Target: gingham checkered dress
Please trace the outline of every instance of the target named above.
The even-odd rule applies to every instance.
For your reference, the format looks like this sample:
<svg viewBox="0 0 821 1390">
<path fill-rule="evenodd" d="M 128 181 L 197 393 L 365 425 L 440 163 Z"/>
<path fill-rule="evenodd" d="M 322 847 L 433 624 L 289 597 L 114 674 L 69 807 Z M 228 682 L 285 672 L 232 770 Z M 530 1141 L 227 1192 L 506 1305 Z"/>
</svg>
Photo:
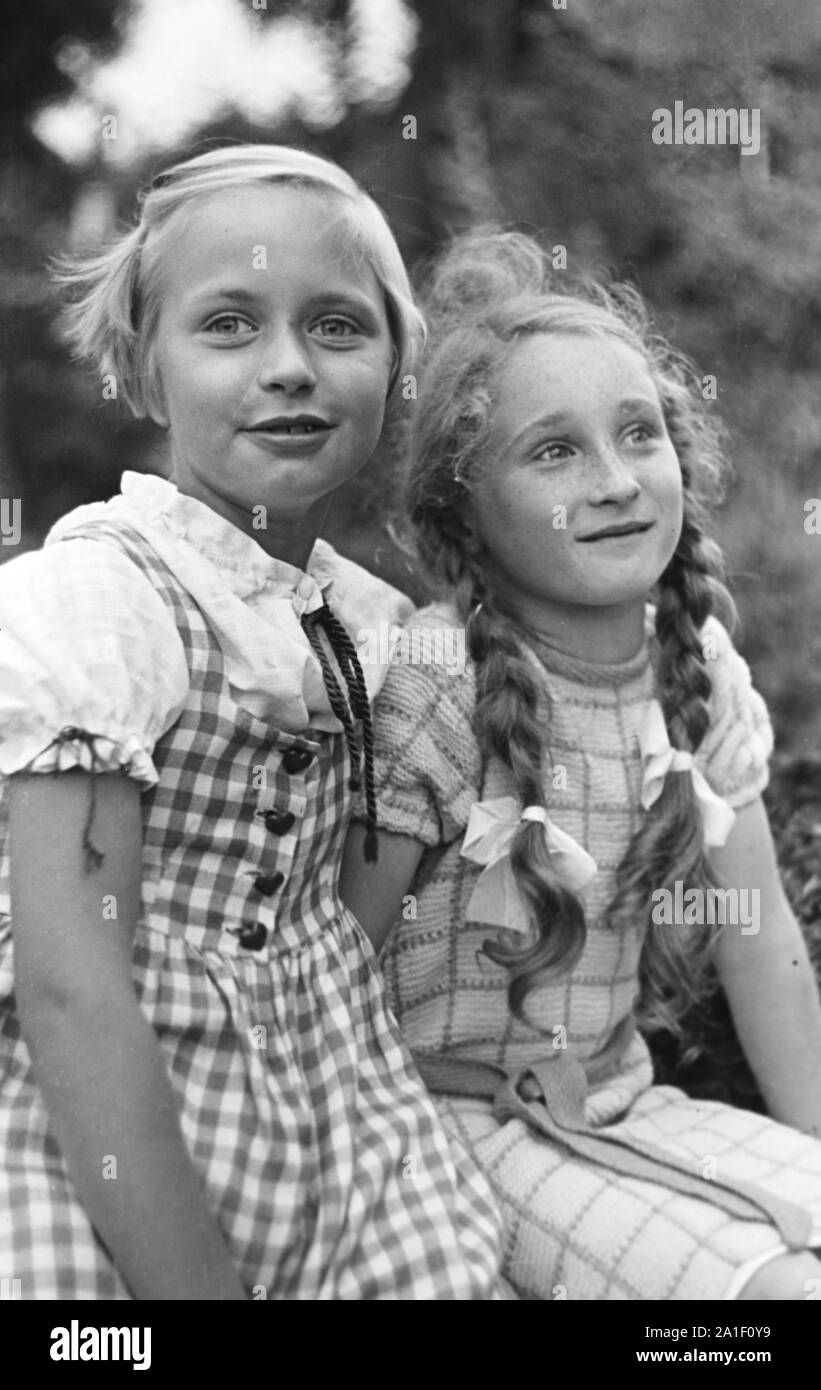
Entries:
<svg viewBox="0 0 821 1390">
<path fill-rule="evenodd" d="M 615 871 L 639 822 L 642 767 L 636 733 L 656 690 L 649 649 L 633 660 L 615 667 L 564 661 L 543 650 L 530 653 L 550 698 L 543 715 L 548 737 L 544 793 L 552 820 L 592 854 L 599 871 L 583 892 L 588 928 L 585 950 L 572 973 L 533 992 L 527 1007 L 545 1033 L 513 1019 L 507 1000 L 508 971 L 487 959 L 481 947 L 496 930 L 471 919 L 467 908 L 481 868 L 459 854 L 473 803 L 516 794 L 510 773 L 495 759 L 484 760 L 472 729 L 476 678 L 470 661 L 463 673 L 443 665 L 397 665 L 390 671 L 374 708 L 380 826 L 418 839 L 427 846 L 415 881 L 416 915 L 399 921 L 383 962 L 390 996 L 402 1029 L 425 1073 L 435 1058 L 440 1109 L 452 1133 L 470 1147 L 492 1182 L 506 1220 L 504 1272 L 523 1299 L 732 1299 L 761 1262 L 786 1249 L 777 1228 L 761 1215 L 734 1213 L 719 1202 L 719 1183 L 737 1191 L 749 1183 L 786 1216 L 794 1229 L 806 1228 L 806 1245 L 821 1245 L 821 1143 L 759 1115 L 690 1099 L 677 1088 L 654 1086 L 647 1044 L 637 1035 L 609 1076 L 588 1088 L 581 1145 L 544 1136 L 523 1114 L 500 1119 L 488 1100 L 458 1092 L 458 1067 L 467 1062 L 514 1075 L 528 1068 L 597 1055 L 633 1015 L 643 930 L 614 931 L 603 918 L 615 886 Z M 716 792 L 737 807 L 753 799 L 766 783 L 771 734 L 765 708 L 724 629 L 711 619 L 708 635 L 713 640 L 711 724 L 696 762 Z M 632 1145 L 631 1153 L 654 1150 L 663 1159 L 652 1180 L 615 1171 L 616 1155 Z M 456 612 L 441 604 L 412 617 L 411 629 L 459 627 Z M 452 1086 L 440 1084 L 443 1065 L 450 1068 Z"/>
<path fill-rule="evenodd" d="M 458 1146 L 451 1147 L 386 1006 L 368 942 L 337 894 L 338 858 L 347 818 L 349 761 L 343 737 L 336 734 L 285 734 L 239 706 L 230 692 L 223 657 L 207 619 L 174 574 L 136 531 L 99 522 L 74 533 L 124 553 L 149 579 L 172 613 L 186 653 L 191 686 L 185 709 L 152 750 L 159 781 L 143 793 L 144 891 L 133 956 L 136 992 L 162 1046 L 179 1103 L 183 1132 L 214 1213 L 249 1294 L 274 1299 L 476 1299 L 496 1296 L 500 1220 L 485 1182 Z M 11 922 L 0 930 L 0 1276 L 18 1281 L 21 1298 L 124 1299 L 129 1294 L 83 1213 L 53 1138 L 14 1009 Z"/>
</svg>

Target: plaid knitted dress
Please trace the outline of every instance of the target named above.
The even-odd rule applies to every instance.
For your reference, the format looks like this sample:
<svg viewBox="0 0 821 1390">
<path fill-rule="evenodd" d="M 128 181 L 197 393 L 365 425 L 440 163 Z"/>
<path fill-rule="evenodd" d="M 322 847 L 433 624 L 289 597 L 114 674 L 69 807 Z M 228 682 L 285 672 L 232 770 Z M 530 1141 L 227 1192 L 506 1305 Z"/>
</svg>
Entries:
<svg viewBox="0 0 821 1390">
<path fill-rule="evenodd" d="M 459 853 L 473 804 L 516 794 L 511 776 L 495 758 L 484 763 L 472 729 L 476 679 L 469 661 L 463 674 L 443 664 L 394 665 L 375 704 L 379 826 L 416 838 L 426 845 L 414 885 L 415 910 L 406 910 L 387 947 L 384 963 L 391 1001 L 424 1076 L 435 1063 L 439 1107 L 451 1131 L 470 1148 L 491 1180 L 506 1220 L 504 1272 L 523 1299 L 732 1299 L 759 1264 L 788 1247 L 821 1245 L 821 1143 L 766 1118 L 713 1103 L 692 1101 L 676 1088 L 653 1086 L 649 1050 L 638 1034 L 606 1074 L 589 1080 L 580 1118 L 560 1095 L 565 1125 L 543 1133 L 530 1120 L 530 1111 L 508 1092 L 503 1113 L 488 1097 L 458 1088 L 465 1062 L 510 1075 L 601 1055 L 619 1034 L 628 1034 L 637 988 L 642 929 L 615 931 L 602 920 L 615 887 L 615 871 L 639 822 L 642 769 L 637 732 L 655 692 L 650 635 L 646 647 L 634 660 L 612 667 L 566 660 L 542 649 L 530 651 L 548 698 L 545 796 L 552 821 L 593 855 L 599 872 L 582 891 L 588 927 L 586 947 L 573 972 L 531 994 L 526 1008 L 544 1032 L 515 1020 L 507 1005 L 507 973 L 481 951 L 496 929 L 472 920 L 466 909 L 481 869 Z M 713 790 L 736 808 L 753 799 L 766 783 L 771 734 L 766 711 L 723 627 L 710 619 L 713 643 L 711 724 L 696 762 Z M 433 632 L 460 626 L 455 611 L 438 604 L 416 615 L 408 626 Z"/>
<path fill-rule="evenodd" d="M 496 1296 L 500 1225 L 487 1184 L 458 1145 L 451 1146 L 388 1009 L 368 941 L 337 895 L 338 858 L 350 800 L 348 751 L 341 734 L 285 733 L 239 706 L 230 689 L 223 655 L 202 609 L 136 530 L 102 521 L 73 531 L 103 557 L 114 547 L 147 577 L 172 615 L 184 649 L 190 685 L 186 706 L 151 750 L 157 778 L 143 793 L 143 902 L 133 950 L 134 981 L 141 1004 L 160 1041 L 179 1103 L 183 1133 L 210 1205 L 250 1295 L 273 1299 L 470 1299 Z M 6 918 L 0 932 L 0 1274 L 22 1298 L 123 1299 L 129 1294 L 80 1206 L 54 1138 L 20 1030 L 13 996 L 13 923 Z"/>
</svg>

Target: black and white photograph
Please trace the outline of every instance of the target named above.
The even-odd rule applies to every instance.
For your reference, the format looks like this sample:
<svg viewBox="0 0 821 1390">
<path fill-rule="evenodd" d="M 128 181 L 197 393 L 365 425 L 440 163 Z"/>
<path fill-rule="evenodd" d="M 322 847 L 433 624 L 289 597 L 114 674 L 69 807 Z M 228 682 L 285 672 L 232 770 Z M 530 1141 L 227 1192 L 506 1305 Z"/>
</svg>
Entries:
<svg viewBox="0 0 821 1390">
<path fill-rule="evenodd" d="M 821 8 L 811 0 L 316 0 L 30 0 L 0 17 L 0 1301 L 41 1305 L 40 1363 L 103 1362 L 161 1372 L 173 1363 L 152 1336 L 175 1313 L 126 1305 L 214 1301 L 547 1301 L 553 1339 L 588 1338 L 603 1370 L 657 1362 L 790 1365 L 817 1319 L 733 1305 L 821 1300 Z"/>
</svg>

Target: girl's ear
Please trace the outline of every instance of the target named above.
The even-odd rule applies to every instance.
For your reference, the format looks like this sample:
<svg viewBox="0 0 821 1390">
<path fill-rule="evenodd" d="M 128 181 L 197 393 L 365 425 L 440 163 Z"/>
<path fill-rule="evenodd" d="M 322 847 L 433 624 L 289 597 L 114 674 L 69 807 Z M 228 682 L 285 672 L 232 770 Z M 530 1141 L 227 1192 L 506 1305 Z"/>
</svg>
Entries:
<svg viewBox="0 0 821 1390">
<path fill-rule="evenodd" d="M 469 499 L 460 516 L 460 526 L 461 540 L 466 553 L 475 556 L 481 551 L 481 540 L 472 512 L 471 500 Z"/>
</svg>

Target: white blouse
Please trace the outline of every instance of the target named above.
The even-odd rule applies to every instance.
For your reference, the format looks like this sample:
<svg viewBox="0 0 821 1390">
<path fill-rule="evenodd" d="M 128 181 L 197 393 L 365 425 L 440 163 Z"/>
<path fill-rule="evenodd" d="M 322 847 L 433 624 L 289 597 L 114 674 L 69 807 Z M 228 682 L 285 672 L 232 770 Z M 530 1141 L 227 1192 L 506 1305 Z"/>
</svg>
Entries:
<svg viewBox="0 0 821 1390">
<path fill-rule="evenodd" d="M 186 655 L 171 612 L 144 572 L 107 540 L 65 539 L 77 526 L 96 519 L 125 522 L 145 538 L 205 613 L 222 651 L 233 696 L 242 708 L 287 732 L 341 729 L 328 701 L 320 667 L 300 625 L 300 617 L 327 602 L 363 653 L 363 672 L 371 699 L 381 687 L 389 664 L 389 643 L 380 636 L 409 617 L 414 606 L 400 593 L 317 539 L 305 571 L 267 555 L 253 538 L 163 478 L 125 472 L 119 496 L 75 509 L 55 525 L 42 548 L 0 565 L 0 775 L 92 767 L 92 751 L 82 740 L 56 740 L 70 725 L 94 737 L 96 770 L 124 770 L 146 787 L 157 782 L 152 753 L 157 740 L 172 726 L 186 705 L 190 685 Z"/>
</svg>

